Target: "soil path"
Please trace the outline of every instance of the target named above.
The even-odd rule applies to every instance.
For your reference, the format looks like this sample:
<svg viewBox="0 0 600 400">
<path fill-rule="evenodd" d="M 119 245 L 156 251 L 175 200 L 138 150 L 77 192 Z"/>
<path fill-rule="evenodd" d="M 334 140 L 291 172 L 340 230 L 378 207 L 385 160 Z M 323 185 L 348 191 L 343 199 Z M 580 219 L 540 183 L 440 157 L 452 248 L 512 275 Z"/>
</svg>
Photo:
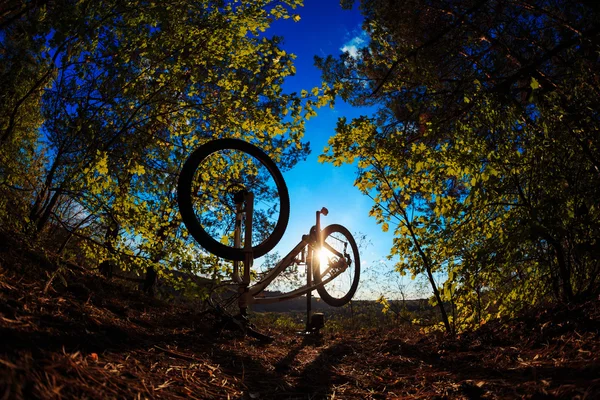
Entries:
<svg viewBox="0 0 600 400">
<path fill-rule="evenodd" d="M 32 253 L 3 249 L 0 253 L 0 399 L 51 399 L 74 398 L 102 399 L 145 398 L 176 399 L 307 399 L 336 398 L 350 399 L 419 398 L 600 398 L 600 302 L 549 310 L 538 310 L 518 320 L 490 323 L 476 332 L 452 339 L 437 335 L 425 335 L 410 327 L 325 333 L 321 339 L 306 339 L 289 332 L 275 332 L 266 327 L 260 328 L 276 337 L 272 344 L 264 345 L 233 333 L 210 334 L 212 321 L 192 306 L 171 304 L 152 299 L 94 274 L 64 271 L 47 284 L 57 267 L 45 258 Z"/>
</svg>

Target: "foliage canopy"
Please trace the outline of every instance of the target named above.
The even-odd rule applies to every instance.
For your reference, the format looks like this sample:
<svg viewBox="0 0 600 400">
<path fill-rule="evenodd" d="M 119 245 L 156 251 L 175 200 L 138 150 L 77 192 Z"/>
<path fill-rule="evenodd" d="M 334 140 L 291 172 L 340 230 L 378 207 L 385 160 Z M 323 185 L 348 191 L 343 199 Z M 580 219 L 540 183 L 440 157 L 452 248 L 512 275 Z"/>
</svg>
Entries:
<svg viewBox="0 0 600 400">
<path fill-rule="evenodd" d="M 403 274 L 426 274 L 447 330 L 478 325 L 495 316 L 511 315 L 535 303 L 550 300 L 576 301 L 596 296 L 600 290 L 600 138 L 598 134 L 600 126 L 600 7 L 594 2 L 535 0 L 414 0 L 410 1 L 364 0 L 359 3 L 365 18 L 363 28 L 371 40 L 354 58 L 348 52 L 339 57 L 315 58 L 325 80 L 343 100 L 357 106 L 375 106 L 376 113 L 351 120 L 340 118 L 336 130 L 320 160 L 335 164 L 354 163 L 359 171 L 355 185 L 374 200 L 371 214 L 381 225 L 382 230 L 394 229 L 395 237 L 390 256 L 398 256 L 397 270 Z"/>
<path fill-rule="evenodd" d="M 308 154 L 308 144 L 302 141 L 305 120 L 315 114 L 314 109 L 327 100 L 318 99 L 319 89 L 310 97 L 305 93 L 284 93 L 281 86 L 285 78 L 294 74 L 293 57 L 281 48 L 282 38 L 267 36 L 266 29 L 276 19 L 299 20 L 292 13 L 301 0 L 269 1 L 201 1 L 177 0 L 166 2 L 117 0 L 101 1 L 21 2 L 5 12 L 0 21 L 0 140 L 0 217 L 11 229 L 39 237 L 50 230 L 63 232 L 66 240 L 53 251 L 64 252 L 70 239 L 87 250 L 88 261 L 95 263 L 109 257 L 121 263 L 123 268 L 140 271 L 157 269 L 162 276 L 174 268 L 196 272 L 214 271 L 220 264 L 215 258 L 198 252 L 182 227 L 174 196 L 174 186 L 180 166 L 189 153 L 200 144 L 215 137 L 239 137 L 260 146 L 286 170 Z"/>
</svg>

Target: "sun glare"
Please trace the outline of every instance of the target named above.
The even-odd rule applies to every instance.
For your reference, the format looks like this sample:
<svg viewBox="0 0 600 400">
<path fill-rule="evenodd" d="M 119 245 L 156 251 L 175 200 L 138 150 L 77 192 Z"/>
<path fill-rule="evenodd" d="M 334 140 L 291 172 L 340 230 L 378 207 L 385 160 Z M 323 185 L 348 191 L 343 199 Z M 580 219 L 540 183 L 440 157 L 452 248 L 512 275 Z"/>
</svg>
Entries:
<svg viewBox="0 0 600 400">
<path fill-rule="evenodd" d="M 319 262 L 320 267 L 320 271 L 324 271 L 327 266 L 329 262 L 329 257 L 331 253 L 327 250 L 323 248 L 322 248 L 318 250 L 317 251 L 317 255 Z"/>
</svg>

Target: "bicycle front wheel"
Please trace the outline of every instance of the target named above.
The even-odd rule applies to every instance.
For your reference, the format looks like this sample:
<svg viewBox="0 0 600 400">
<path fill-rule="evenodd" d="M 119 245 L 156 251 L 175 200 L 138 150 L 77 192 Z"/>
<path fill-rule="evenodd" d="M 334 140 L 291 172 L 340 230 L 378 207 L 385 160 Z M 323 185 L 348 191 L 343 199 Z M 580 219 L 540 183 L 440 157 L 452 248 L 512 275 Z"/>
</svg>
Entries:
<svg viewBox="0 0 600 400">
<path fill-rule="evenodd" d="M 233 234 L 236 222 L 236 200 L 242 192 L 252 192 L 254 196 L 254 208 L 252 224 L 252 243 L 253 257 L 257 258 L 267 253 L 279 242 L 288 224 L 290 208 L 289 195 L 282 174 L 270 157 L 256 146 L 238 139 L 217 139 L 209 142 L 201 146 L 192 153 L 186 161 L 179 176 L 177 188 L 177 199 L 182 220 L 191 235 L 201 246 L 218 257 L 236 261 L 244 261 L 245 254 L 242 248 L 236 246 Z M 243 245 L 244 232 L 241 236 Z"/>
<path fill-rule="evenodd" d="M 317 291 L 322 299 L 329 305 L 337 307 L 343 306 L 351 300 L 357 290 L 360 276 L 360 259 L 357 245 L 354 239 L 348 230 L 342 226 L 335 223 L 324 228 L 322 232 L 324 242 L 322 248 L 315 253 L 317 259 L 312 262 L 315 266 L 314 275 L 314 280 L 316 284 L 320 284 L 325 281 L 326 283 L 317 287 Z"/>
</svg>

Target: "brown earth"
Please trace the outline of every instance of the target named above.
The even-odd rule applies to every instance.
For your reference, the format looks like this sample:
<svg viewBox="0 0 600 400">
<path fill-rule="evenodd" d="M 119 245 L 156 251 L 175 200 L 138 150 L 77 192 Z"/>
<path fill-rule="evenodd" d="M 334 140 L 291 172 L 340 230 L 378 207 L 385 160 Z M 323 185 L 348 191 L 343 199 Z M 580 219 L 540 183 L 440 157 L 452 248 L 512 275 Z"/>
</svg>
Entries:
<svg viewBox="0 0 600 400">
<path fill-rule="evenodd" d="M 477 331 L 454 338 L 431 334 L 425 335 L 410 327 L 388 328 L 325 333 L 321 339 L 304 339 L 291 332 L 274 332 L 263 326 L 263 331 L 276 337 L 273 343 L 264 345 L 235 333 L 211 334 L 212 319 L 200 312 L 201 305 L 172 304 L 147 297 L 136 291 L 93 274 L 65 268 L 48 283 L 58 264 L 35 250 L 23 250 L 11 243 L 0 247 L 0 399 L 99 399 L 148 398 L 171 399 L 289 399 L 353 398 L 357 399 L 410 398 L 536 398 L 600 398 L 600 302 L 535 310 L 518 320 L 489 323 Z"/>
</svg>

